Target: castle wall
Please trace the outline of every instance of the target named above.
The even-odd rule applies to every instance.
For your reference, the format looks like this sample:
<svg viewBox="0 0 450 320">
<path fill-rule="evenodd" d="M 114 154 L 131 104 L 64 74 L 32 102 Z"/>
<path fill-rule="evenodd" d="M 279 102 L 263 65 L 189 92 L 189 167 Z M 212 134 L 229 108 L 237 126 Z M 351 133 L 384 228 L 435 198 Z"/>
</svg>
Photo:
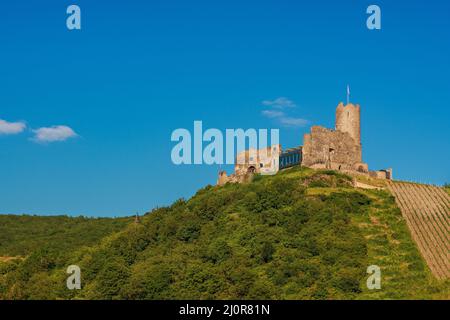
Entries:
<svg viewBox="0 0 450 320">
<path fill-rule="evenodd" d="M 304 135 L 303 156 L 302 165 L 314 168 L 325 168 L 337 170 L 355 170 L 365 172 L 367 171 L 367 165 L 362 163 L 361 154 L 361 147 L 355 143 L 354 139 L 346 132 L 336 131 L 318 126 L 313 126 L 310 133 Z"/>
<path fill-rule="evenodd" d="M 392 180 L 393 179 L 392 170 L 391 168 L 387 169 L 374 171 L 370 171 L 369 174 L 369 176 L 373 178 L 382 179 Z"/>
<path fill-rule="evenodd" d="M 279 156 L 281 152 L 281 146 L 278 144 L 265 148 L 257 150 L 258 149 L 251 149 L 240 152 L 236 157 L 235 172 L 238 175 L 244 175 L 248 173 L 257 173 L 266 174 L 275 173 L 279 171 Z"/>
<path fill-rule="evenodd" d="M 217 185 L 225 185 L 228 181 L 229 183 L 230 179 L 227 175 L 225 171 L 221 171 L 220 173 L 219 171 L 219 176 L 217 181 Z"/>
</svg>

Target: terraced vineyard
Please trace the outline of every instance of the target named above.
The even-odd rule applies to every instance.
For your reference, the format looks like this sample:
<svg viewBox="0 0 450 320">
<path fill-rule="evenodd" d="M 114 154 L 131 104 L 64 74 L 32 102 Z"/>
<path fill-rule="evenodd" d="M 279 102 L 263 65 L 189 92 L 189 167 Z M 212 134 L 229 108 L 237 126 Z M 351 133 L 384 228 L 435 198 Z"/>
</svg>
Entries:
<svg viewBox="0 0 450 320">
<path fill-rule="evenodd" d="M 425 259 L 433 274 L 439 279 L 446 279 L 450 278 L 450 267 L 449 254 L 450 250 L 449 231 L 450 209 L 450 196 L 441 188 L 435 186 L 411 183 L 399 182 L 391 182 L 387 185 L 389 189 L 395 197 L 410 230 L 413 238 L 416 242 L 422 255 Z"/>
</svg>

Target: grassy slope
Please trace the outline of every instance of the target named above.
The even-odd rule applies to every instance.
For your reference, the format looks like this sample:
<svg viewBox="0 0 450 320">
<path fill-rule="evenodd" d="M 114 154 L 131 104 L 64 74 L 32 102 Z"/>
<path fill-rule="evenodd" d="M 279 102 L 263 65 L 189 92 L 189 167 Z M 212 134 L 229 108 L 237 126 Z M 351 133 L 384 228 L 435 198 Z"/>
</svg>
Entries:
<svg viewBox="0 0 450 320">
<path fill-rule="evenodd" d="M 362 229 L 367 240 L 369 263 L 380 266 L 382 270 L 382 290 L 369 291 L 366 288 L 359 298 L 392 299 L 450 299 L 449 282 L 444 283 L 436 281 L 420 254 L 416 245 L 412 239 L 409 230 L 393 197 L 386 191 L 372 191 L 363 191 L 374 201 L 367 215 L 353 217 L 354 221 L 358 223 Z"/>
<path fill-rule="evenodd" d="M 109 234 L 98 244 L 72 252 L 70 256 L 61 258 L 59 251 L 37 250 L 24 261 L 0 263 L 0 298 L 43 299 L 70 298 L 179 299 L 233 298 L 310 299 L 398 299 L 449 298 L 449 282 L 438 283 L 430 274 L 409 234 L 407 227 L 392 197 L 385 191 L 364 191 L 351 188 L 347 177 L 331 172 L 318 173 L 307 169 L 292 168 L 272 177 L 257 177 L 253 183 L 246 185 L 228 185 L 224 187 L 208 187 L 201 190 L 189 201 L 178 201 L 168 208 L 161 208 L 144 217 L 139 225 L 130 224 L 124 231 Z M 69 264 L 79 264 L 82 270 L 83 291 L 71 292 L 64 288 L 66 276 L 65 269 Z M 373 264 L 382 268 L 382 290 L 366 290 L 366 267 Z"/>
</svg>

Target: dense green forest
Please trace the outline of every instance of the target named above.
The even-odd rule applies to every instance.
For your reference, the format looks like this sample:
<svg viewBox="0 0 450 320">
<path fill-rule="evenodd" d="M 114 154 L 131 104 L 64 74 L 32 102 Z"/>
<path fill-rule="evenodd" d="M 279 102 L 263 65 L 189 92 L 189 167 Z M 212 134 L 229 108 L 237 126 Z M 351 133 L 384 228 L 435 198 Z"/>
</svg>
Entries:
<svg viewBox="0 0 450 320">
<path fill-rule="evenodd" d="M 0 257 L 20 257 L 25 256 L 45 246 L 49 247 L 59 251 L 68 251 L 81 246 L 92 245 L 106 236 L 114 232 L 120 231 L 133 220 L 130 218 L 118 218 L 114 219 L 104 218 L 71 217 L 63 216 L 49 216 L 43 217 L 39 216 L 15 215 L 0 215 Z"/>
<path fill-rule="evenodd" d="M 316 171 L 293 167 L 274 176 L 257 176 L 248 184 L 229 184 L 223 187 L 207 187 L 200 190 L 189 200 L 180 199 L 169 207 L 159 208 L 145 215 L 137 225 L 130 219 L 47 218 L 2 216 L 0 220 L 0 255 L 22 257 L 0 261 L 0 299 L 424 299 L 448 299 L 450 283 L 435 280 L 418 252 L 394 199 L 387 191 L 353 189 L 350 177 L 331 171 Z M 66 267 L 73 264 L 80 266 L 82 274 L 82 289 L 70 291 L 66 287 Z M 378 265 L 382 271 L 382 286 L 380 290 L 367 290 L 367 267 L 371 265 Z"/>
</svg>

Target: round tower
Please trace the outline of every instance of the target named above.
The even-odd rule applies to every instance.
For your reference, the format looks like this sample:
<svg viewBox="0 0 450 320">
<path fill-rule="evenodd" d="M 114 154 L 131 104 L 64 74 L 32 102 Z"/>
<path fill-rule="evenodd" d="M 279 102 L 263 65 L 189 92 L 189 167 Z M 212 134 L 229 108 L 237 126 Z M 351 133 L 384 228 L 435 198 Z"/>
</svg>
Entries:
<svg viewBox="0 0 450 320">
<path fill-rule="evenodd" d="M 360 105 L 354 105 L 350 103 L 345 106 L 341 103 L 337 106 L 336 113 L 336 122 L 335 126 L 337 131 L 345 132 L 349 133 L 354 140 L 357 145 L 361 146 L 360 129 Z"/>
</svg>

